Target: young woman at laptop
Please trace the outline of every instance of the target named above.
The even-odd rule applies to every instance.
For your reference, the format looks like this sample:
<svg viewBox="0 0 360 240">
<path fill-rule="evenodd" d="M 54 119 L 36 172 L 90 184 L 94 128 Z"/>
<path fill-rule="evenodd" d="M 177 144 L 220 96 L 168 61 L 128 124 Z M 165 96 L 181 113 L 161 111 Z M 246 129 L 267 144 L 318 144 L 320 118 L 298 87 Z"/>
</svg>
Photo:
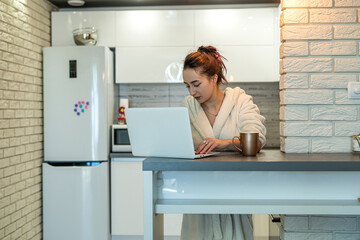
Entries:
<svg viewBox="0 0 360 240">
<path fill-rule="evenodd" d="M 193 139 L 196 153 L 208 153 L 215 150 L 219 150 L 228 149 L 237 151 L 232 142 L 232 138 L 239 135 L 240 131 L 245 131 L 259 132 L 258 151 L 265 145 L 266 141 L 265 135 L 266 131 L 264 124 L 265 118 L 261 116 L 258 108 L 253 102 L 251 96 L 246 94 L 245 91 L 238 87 L 234 88 L 227 88 L 222 92 L 219 86 L 228 84 L 225 75 L 226 69 L 223 59 L 226 59 L 212 46 L 200 46 L 197 51 L 187 55 L 184 62 L 183 73 L 183 78 L 190 95 L 184 99 L 184 105 L 188 108 Z M 214 239 L 249 240 L 253 240 L 251 216 L 245 215 L 231 214 L 211 215 L 188 215 L 184 214 L 181 236 L 181 240 L 210 240 Z M 235 142 L 240 145 L 239 141 Z"/>
</svg>

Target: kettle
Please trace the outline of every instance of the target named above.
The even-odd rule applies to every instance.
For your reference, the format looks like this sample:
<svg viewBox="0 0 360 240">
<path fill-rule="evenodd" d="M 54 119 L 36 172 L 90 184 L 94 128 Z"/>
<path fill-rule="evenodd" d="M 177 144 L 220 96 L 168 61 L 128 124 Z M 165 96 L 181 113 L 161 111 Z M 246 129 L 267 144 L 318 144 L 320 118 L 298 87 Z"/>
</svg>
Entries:
<svg viewBox="0 0 360 240">
<path fill-rule="evenodd" d="M 351 136 L 355 139 L 352 140 L 353 150 L 353 151 L 358 152 L 360 152 L 360 134 L 355 135 Z"/>
</svg>

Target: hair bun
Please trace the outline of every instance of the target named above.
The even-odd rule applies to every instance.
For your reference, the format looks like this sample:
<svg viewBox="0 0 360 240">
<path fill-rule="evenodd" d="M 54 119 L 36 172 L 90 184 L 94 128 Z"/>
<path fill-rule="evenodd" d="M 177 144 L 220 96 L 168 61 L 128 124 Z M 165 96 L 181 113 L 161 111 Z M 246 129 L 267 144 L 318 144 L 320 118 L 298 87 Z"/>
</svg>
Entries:
<svg viewBox="0 0 360 240">
<path fill-rule="evenodd" d="M 198 52 L 211 53 L 217 53 L 217 49 L 215 47 L 211 46 L 201 46 L 198 48 Z"/>
</svg>

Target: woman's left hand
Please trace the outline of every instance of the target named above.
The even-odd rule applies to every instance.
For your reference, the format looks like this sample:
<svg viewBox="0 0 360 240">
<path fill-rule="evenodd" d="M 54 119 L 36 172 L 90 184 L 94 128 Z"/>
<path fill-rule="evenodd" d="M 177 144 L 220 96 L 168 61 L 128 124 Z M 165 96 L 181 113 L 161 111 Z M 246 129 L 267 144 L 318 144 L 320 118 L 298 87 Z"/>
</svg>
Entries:
<svg viewBox="0 0 360 240">
<path fill-rule="evenodd" d="M 199 154 L 206 154 L 211 152 L 214 150 L 219 149 L 223 149 L 223 140 L 219 140 L 214 138 L 206 137 L 198 146 L 195 150 L 195 153 Z"/>
</svg>

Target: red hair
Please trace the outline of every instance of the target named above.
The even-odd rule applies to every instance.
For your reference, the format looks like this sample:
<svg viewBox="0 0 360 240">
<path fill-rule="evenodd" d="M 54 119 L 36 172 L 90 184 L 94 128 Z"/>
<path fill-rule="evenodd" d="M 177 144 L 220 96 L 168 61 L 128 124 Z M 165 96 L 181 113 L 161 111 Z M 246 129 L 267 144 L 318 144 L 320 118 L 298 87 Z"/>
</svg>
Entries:
<svg viewBox="0 0 360 240">
<path fill-rule="evenodd" d="M 225 77 L 226 67 L 223 61 L 224 57 L 219 53 L 215 47 L 211 46 L 200 46 L 196 52 L 193 52 L 187 55 L 185 59 L 183 69 L 199 69 L 201 73 L 206 75 L 209 78 L 217 74 L 218 78 L 217 84 L 227 84 L 228 82 Z"/>
</svg>

